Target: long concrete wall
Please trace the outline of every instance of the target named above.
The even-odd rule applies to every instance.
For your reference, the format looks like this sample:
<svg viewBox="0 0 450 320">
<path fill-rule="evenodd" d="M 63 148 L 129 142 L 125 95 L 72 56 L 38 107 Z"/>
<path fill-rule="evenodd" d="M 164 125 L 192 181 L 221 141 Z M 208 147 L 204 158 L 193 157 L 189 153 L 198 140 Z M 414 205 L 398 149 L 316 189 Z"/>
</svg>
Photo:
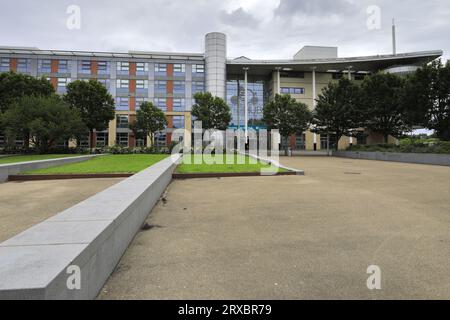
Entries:
<svg viewBox="0 0 450 320">
<path fill-rule="evenodd" d="M 64 164 L 75 163 L 84 161 L 89 160 L 99 155 L 88 155 L 86 156 L 82 156 L 63 158 L 54 159 L 40 160 L 25 162 L 6 164 L 0 165 L 0 183 L 7 181 L 9 175 L 14 175 L 18 173 L 26 171 L 31 170 L 41 169 Z"/>
<path fill-rule="evenodd" d="M 173 172 L 176 166 L 175 162 L 180 160 L 180 154 L 166 159 L 139 173 L 35 226 L 0 244 L 0 299 L 92 299 L 96 297 L 118 262 L 156 203 L 171 181 Z M 79 278 L 81 286 L 77 289 L 77 279 Z M 78 267 L 80 271 L 78 278 Z"/>
<path fill-rule="evenodd" d="M 446 154 L 435 154 L 413 153 L 402 153 L 380 152 L 368 152 L 346 151 L 333 151 L 333 156 L 340 157 L 371 160 L 385 161 L 400 162 L 409 163 L 424 164 L 435 165 L 450 166 L 450 155 Z"/>
</svg>

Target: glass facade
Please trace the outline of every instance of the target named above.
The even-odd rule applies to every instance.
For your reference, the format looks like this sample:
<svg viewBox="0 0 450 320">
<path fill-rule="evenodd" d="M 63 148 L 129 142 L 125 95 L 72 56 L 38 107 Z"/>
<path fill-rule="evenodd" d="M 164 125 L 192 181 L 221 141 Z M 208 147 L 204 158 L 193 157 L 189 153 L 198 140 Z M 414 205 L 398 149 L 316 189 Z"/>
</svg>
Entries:
<svg viewBox="0 0 450 320">
<path fill-rule="evenodd" d="M 247 87 L 248 93 L 248 126 L 257 126 L 260 122 L 263 116 L 263 107 L 268 98 L 268 93 L 266 89 L 267 85 L 267 81 L 262 79 L 249 79 Z M 230 77 L 227 81 L 227 102 L 231 109 L 232 113 L 232 120 L 230 124 L 233 127 L 245 127 L 245 111 L 244 107 L 245 93 L 244 81 L 243 77 Z"/>
</svg>

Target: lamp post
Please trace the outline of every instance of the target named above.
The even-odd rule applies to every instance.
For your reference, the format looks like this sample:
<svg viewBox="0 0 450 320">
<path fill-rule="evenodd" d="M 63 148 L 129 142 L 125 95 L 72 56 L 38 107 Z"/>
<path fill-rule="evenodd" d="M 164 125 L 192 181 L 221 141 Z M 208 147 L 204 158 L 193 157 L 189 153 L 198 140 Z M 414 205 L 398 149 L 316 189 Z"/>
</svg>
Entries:
<svg viewBox="0 0 450 320">
<path fill-rule="evenodd" d="M 245 137 L 247 143 L 248 133 L 248 72 L 249 68 L 247 67 L 245 67 L 243 68 L 244 72 L 244 109 L 245 129 Z"/>
</svg>

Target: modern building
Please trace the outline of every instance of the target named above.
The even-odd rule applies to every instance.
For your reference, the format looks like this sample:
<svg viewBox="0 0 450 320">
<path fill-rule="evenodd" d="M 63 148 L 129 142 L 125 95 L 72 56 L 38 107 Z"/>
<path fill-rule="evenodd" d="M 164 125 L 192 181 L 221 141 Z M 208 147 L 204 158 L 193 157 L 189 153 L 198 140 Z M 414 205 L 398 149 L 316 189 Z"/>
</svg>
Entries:
<svg viewBox="0 0 450 320">
<path fill-rule="evenodd" d="M 362 81 L 364 76 L 381 70 L 394 73 L 403 74 L 413 71 L 423 64 L 438 58 L 444 53 L 440 50 L 399 54 L 344 58 L 338 58 L 338 47 L 327 47 L 305 46 L 289 60 L 253 60 L 244 56 L 234 59 L 227 58 L 227 42 L 226 35 L 222 33 L 210 33 L 205 36 L 205 53 L 130 52 L 126 53 L 43 50 L 28 48 L 0 47 L 0 72 L 13 71 L 49 79 L 58 93 L 63 94 L 69 82 L 82 79 L 96 79 L 105 85 L 116 101 L 116 119 L 111 122 L 107 131 L 95 133 L 97 146 L 114 145 L 131 146 L 149 145 L 148 139 L 137 140 L 128 128 L 128 124 L 133 121 L 141 103 L 145 101 L 151 101 L 166 113 L 168 120 L 168 128 L 159 134 L 157 144 L 166 146 L 171 140 L 173 130 L 183 128 L 185 132 L 185 143 L 190 144 L 192 122 L 191 111 L 194 93 L 207 91 L 226 100 L 232 109 L 232 120 L 231 127 L 247 129 L 251 127 L 258 129 L 261 123 L 263 105 L 277 94 L 290 94 L 299 101 L 306 103 L 313 110 L 315 106 L 315 100 L 322 89 L 331 81 L 335 81 L 344 76 L 356 81 Z M 326 148 L 327 139 L 309 131 L 291 136 L 288 143 L 293 150 L 318 150 Z M 337 143 L 341 149 L 352 143 L 373 143 L 382 141 L 382 137 L 372 133 L 358 138 L 344 137 Z M 0 144 L 4 143 L 4 137 L 0 136 Z"/>
</svg>

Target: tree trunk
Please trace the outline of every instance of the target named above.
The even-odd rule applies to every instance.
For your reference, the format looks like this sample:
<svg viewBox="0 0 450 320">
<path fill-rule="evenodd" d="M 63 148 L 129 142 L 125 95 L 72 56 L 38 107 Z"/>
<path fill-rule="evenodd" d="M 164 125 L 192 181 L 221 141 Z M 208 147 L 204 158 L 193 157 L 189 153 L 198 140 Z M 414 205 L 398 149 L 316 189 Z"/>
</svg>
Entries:
<svg viewBox="0 0 450 320">
<path fill-rule="evenodd" d="M 29 132 L 26 132 L 24 135 L 23 140 L 24 138 L 24 146 L 27 150 L 28 149 L 30 144 L 29 145 L 30 136 Z"/>
<path fill-rule="evenodd" d="M 384 143 L 387 144 L 388 144 L 389 135 L 387 134 L 385 134 L 384 137 Z"/>
<path fill-rule="evenodd" d="M 89 141 L 90 153 L 94 152 L 93 151 L 95 142 L 94 139 L 94 131 L 92 130 L 90 130 L 90 143 Z"/>
</svg>

